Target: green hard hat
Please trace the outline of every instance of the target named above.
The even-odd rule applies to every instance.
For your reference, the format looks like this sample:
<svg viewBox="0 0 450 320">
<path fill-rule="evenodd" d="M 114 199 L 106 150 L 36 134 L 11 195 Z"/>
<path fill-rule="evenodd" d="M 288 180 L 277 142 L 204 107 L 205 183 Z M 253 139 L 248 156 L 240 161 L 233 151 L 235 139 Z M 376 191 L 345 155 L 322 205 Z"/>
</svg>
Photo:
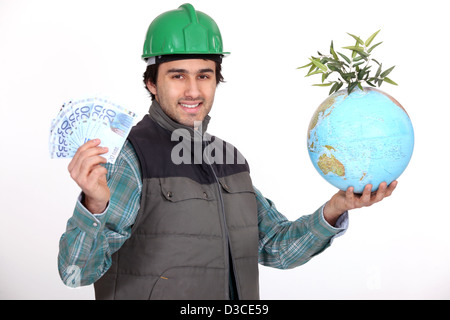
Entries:
<svg viewBox="0 0 450 320">
<path fill-rule="evenodd" d="M 148 28 L 143 50 L 142 58 L 145 59 L 156 56 L 175 54 L 229 54 L 229 52 L 223 52 L 223 46 L 222 39 L 219 28 L 213 19 L 209 16 L 202 12 L 195 10 L 191 4 L 186 3 L 180 6 L 178 9 L 165 12 L 155 18 Z"/>
</svg>

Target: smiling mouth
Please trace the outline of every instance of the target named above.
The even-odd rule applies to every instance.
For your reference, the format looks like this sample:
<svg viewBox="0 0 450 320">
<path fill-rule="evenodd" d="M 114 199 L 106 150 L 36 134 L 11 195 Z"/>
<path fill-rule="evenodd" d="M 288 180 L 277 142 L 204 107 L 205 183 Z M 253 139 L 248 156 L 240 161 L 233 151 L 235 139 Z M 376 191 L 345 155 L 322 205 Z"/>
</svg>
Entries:
<svg viewBox="0 0 450 320">
<path fill-rule="evenodd" d="M 180 105 L 184 108 L 193 109 L 198 107 L 201 103 L 193 104 L 188 104 L 180 103 Z"/>
<path fill-rule="evenodd" d="M 195 115 L 199 113 L 203 106 L 203 101 L 186 101 L 186 100 L 182 102 L 179 102 L 179 105 L 181 108 L 185 113 Z"/>
</svg>

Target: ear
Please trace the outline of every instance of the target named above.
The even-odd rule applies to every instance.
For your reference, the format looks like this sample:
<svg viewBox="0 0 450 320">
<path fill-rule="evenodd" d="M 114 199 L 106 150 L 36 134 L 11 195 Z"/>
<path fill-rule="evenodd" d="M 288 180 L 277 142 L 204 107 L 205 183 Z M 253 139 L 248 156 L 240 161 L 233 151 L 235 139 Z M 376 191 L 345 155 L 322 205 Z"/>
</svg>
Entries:
<svg viewBox="0 0 450 320">
<path fill-rule="evenodd" d="M 150 81 L 147 81 L 147 87 L 150 92 L 154 95 L 156 96 L 157 92 L 156 87 L 157 86 Z"/>
</svg>

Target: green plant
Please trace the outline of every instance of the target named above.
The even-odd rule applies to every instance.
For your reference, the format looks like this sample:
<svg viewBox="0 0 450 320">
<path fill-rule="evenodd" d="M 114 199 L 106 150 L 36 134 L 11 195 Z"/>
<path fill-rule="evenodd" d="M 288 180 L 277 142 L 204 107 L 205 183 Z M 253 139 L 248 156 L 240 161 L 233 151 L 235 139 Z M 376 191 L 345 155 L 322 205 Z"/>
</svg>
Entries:
<svg viewBox="0 0 450 320">
<path fill-rule="evenodd" d="M 306 77 L 317 74 L 321 74 L 322 78 L 322 83 L 313 85 L 324 87 L 331 86 L 329 95 L 337 91 L 342 87 L 344 83 L 347 83 L 347 90 L 349 95 L 356 87 L 362 88 L 363 81 L 372 87 L 379 86 L 384 82 L 397 85 L 394 81 L 387 77 L 391 72 L 395 66 L 389 68 L 383 71 L 381 63 L 371 57 L 372 51 L 383 42 L 380 42 L 370 46 L 380 30 L 378 30 L 365 41 L 359 37 L 352 34 L 348 33 L 352 38 L 356 40 L 356 44 L 352 46 L 347 46 L 342 48 L 351 51 L 351 59 L 340 52 L 334 50 L 333 40 L 331 43 L 329 56 L 318 52 L 318 57 L 312 56 L 308 64 L 298 68 L 298 69 L 310 67 Z M 377 70 L 374 76 L 370 75 L 373 60 L 378 66 Z M 332 73 L 339 75 L 337 80 L 325 82 Z"/>
</svg>

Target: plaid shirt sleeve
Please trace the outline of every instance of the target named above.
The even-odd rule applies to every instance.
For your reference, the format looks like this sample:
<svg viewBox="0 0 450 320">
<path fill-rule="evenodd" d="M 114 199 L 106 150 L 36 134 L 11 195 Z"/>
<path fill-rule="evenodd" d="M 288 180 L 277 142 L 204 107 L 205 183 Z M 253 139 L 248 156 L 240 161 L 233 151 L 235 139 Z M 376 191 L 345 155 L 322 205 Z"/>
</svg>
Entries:
<svg viewBox="0 0 450 320">
<path fill-rule="evenodd" d="M 254 188 L 256 194 L 258 210 L 259 232 L 259 260 L 260 264 L 281 269 L 287 269 L 296 267 L 305 263 L 314 256 L 322 252 L 331 245 L 332 240 L 336 237 L 342 235 L 346 230 L 348 226 L 348 212 L 345 212 L 338 220 L 334 228 L 326 222 L 323 216 L 323 209 L 324 205 L 310 215 L 305 215 L 294 221 L 288 221 L 282 214 L 278 212 L 273 202 L 265 198 L 258 189 Z"/>
<path fill-rule="evenodd" d="M 67 285 L 73 287 L 92 284 L 102 276 L 110 267 L 112 254 L 117 251 L 130 236 L 131 230 L 140 206 L 140 198 L 142 186 L 137 157 L 130 143 L 126 141 L 122 150 L 114 165 L 108 163 L 104 166 L 108 169 L 107 175 L 108 185 L 111 191 L 111 197 L 107 209 L 101 214 L 92 215 L 81 203 L 82 195 L 78 199 L 72 216 L 68 221 L 66 231 L 60 239 L 58 261 L 58 267 L 61 279 Z"/>
</svg>

